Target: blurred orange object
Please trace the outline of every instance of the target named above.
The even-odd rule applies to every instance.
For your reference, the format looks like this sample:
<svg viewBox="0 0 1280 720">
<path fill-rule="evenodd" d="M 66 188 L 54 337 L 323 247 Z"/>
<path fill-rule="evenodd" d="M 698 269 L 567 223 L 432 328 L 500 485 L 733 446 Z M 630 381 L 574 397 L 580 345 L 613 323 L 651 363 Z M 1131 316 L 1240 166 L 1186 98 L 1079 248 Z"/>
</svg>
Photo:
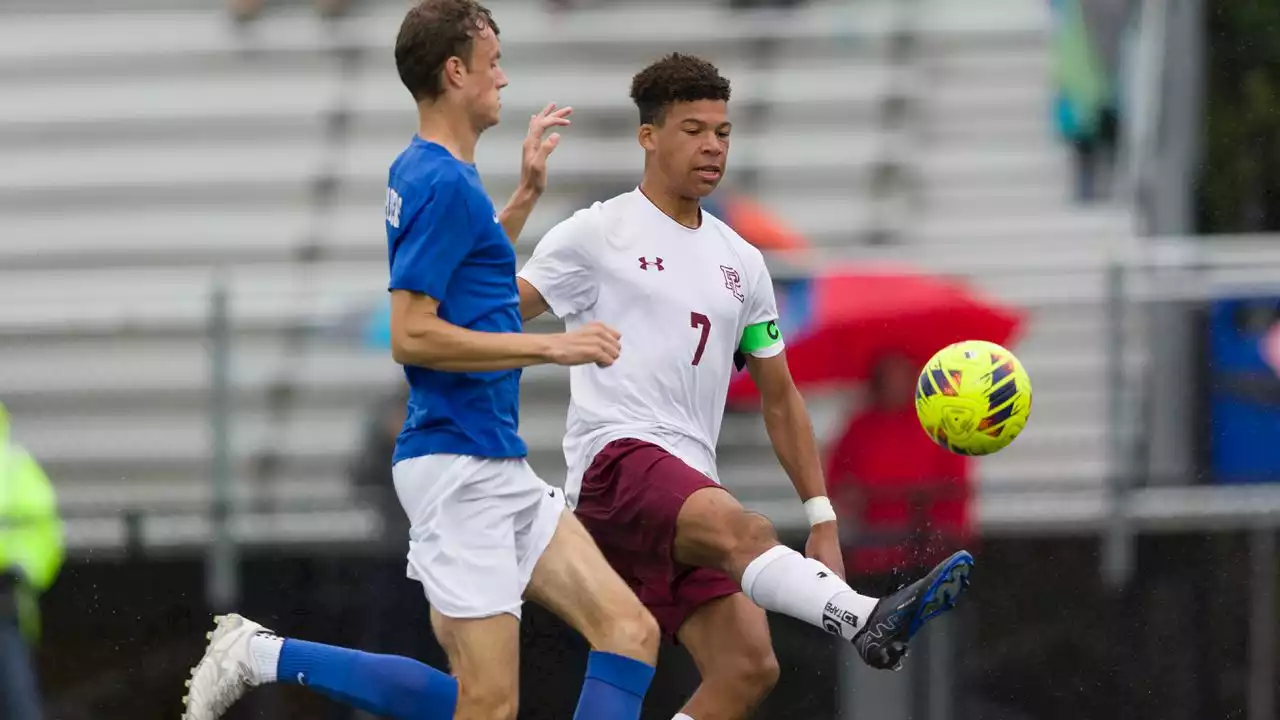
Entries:
<svg viewBox="0 0 1280 720">
<path fill-rule="evenodd" d="M 744 197 L 734 196 L 723 201 L 724 220 L 746 240 L 762 251 L 797 251 L 807 249 L 809 245 L 805 238 L 784 223 L 780 218 L 757 203 Z"/>
</svg>

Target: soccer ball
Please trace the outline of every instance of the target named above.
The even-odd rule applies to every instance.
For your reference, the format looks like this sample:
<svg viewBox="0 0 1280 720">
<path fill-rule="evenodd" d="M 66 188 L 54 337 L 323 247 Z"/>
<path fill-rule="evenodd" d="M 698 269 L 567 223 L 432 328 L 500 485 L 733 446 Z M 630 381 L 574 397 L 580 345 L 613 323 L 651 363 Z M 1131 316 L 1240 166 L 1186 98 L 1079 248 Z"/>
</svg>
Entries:
<svg viewBox="0 0 1280 720">
<path fill-rule="evenodd" d="M 937 352 L 926 364 L 919 377 L 915 399 L 918 417 L 926 433 L 941 446 L 960 455 L 980 456 L 994 453 L 1008 446 L 1021 432 L 1029 419 L 1032 393 L 1029 376 L 1017 358 L 1009 350 L 990 342 L 972 340 L 952 344 Z"/>
</svg>

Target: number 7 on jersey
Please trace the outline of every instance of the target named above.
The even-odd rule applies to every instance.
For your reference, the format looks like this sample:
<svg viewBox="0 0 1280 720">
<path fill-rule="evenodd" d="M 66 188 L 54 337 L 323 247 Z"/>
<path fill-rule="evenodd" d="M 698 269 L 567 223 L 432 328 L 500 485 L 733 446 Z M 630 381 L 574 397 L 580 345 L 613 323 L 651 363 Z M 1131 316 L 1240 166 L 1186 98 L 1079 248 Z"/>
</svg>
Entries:
<svg viewBox="0 0 1280 720">
<path fill-rule="evenodd" d="M 701 330 L 699 341 L 691 364 L 697 366 L 702 358 L 711 328 L 711 322 L 709 318 L 701 313 L 691 312 L 691 328 L 697 329 Z"/>
</svg>

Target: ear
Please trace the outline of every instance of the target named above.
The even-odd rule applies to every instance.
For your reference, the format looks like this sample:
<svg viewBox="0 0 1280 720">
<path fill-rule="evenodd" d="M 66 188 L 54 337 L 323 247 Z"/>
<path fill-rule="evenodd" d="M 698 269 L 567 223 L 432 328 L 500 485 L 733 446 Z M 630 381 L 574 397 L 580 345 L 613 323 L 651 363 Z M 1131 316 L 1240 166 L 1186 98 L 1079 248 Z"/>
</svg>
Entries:
<svg viewBox="0 0 1280 720">
<path fill-rule="evenodd" d="M 639 143 L 643 149 L 649 152 L 656 151 L 656 126 L 647 123 L 639 126 L 637 138 Z"/>
<path fill-rule="evenodd" d="M 452 56 L 445 61 L 442 71 L 442 87 L 462 87 L 467 70 L 467 65 L 460 57 Z"/>
</svg>

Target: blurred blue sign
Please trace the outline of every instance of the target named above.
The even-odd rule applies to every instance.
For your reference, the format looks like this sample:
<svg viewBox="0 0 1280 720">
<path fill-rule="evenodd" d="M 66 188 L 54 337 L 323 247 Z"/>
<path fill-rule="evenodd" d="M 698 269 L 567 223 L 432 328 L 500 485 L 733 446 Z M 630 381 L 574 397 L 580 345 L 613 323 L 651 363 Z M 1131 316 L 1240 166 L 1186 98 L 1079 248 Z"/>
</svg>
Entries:
<svg viewBox="0 0 1280 720">
<path fill-rule="evenodd" d="M 1216 482 L 1227 483 L 1280 482 L 1280 297 L 1238 298 L 1220 301 L 1211 305 L 1209 319 L 1209 412 L 1211 472 Z"/>
</svg>

